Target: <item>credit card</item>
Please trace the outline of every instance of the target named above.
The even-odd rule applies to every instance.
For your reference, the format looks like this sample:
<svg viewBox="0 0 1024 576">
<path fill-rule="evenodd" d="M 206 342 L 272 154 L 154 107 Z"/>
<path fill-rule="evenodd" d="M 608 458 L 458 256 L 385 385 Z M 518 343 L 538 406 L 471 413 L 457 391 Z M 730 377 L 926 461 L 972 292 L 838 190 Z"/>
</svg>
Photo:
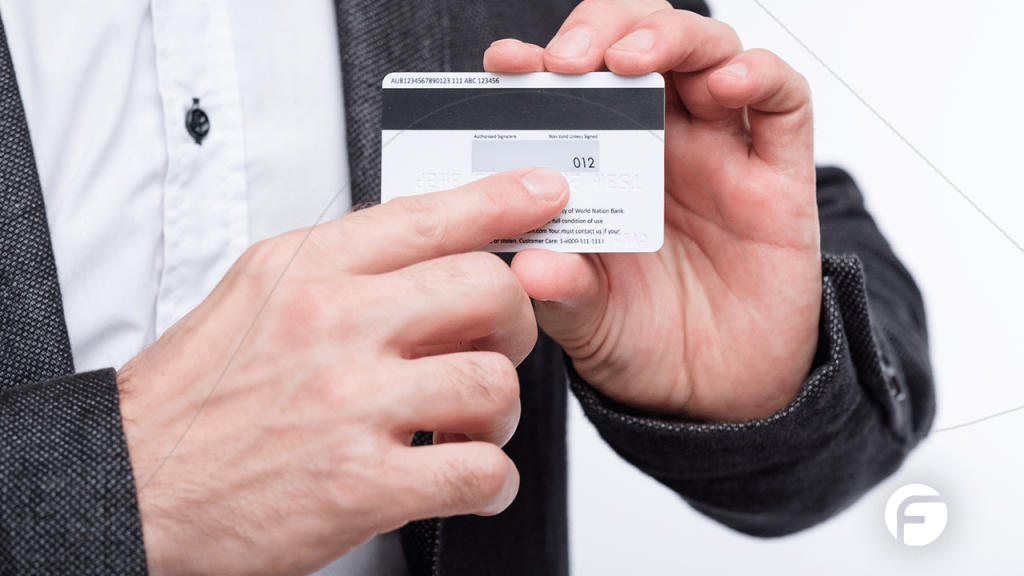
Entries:
<svg viewBox="0 0 1024 576">
<path fill-rule="evenodd" d="M 627 77 L 604 72 L 575 75 L 544 73 L 509 75 L 481 73 L 391 73 L 383 80 L 382 157 L 382 201 L 454 188 L 495 173 L 525 167 L 548 167 L 562 172 L 570 183 L 570 200 L 561 214 L 545 225 L 514 238 L 498 238 L 480 250 L 495 252 L 513 252 L 528 248 L 542 248 L 564 252 L 654 252 L 661 247 L 664 235 L 664 82 L 661 74 Z"/>
</svg>

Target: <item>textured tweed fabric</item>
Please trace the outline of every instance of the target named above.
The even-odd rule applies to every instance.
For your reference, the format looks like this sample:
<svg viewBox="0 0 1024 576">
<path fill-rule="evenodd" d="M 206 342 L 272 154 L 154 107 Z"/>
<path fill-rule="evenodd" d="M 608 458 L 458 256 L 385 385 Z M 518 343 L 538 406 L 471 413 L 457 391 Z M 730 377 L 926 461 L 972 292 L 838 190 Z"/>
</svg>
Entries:
<svg viewBox="0 0 1024 576">
<path fill-rule="evenodd" d="M 349 163 L 352 176 L 352 204 L 379 203 L 380 193 L 381 137 L 381 85 L 384 75 L 391 71 L 450 71 L 445 2 L 411 2 L 399 0 L 347 0 L 338 2 L 337 11 L 348 139 Z"/>
<path fill-rule="evenodd" d="M 74 372 L 42 195 L 27 126 L 5 34 L 0 23 L 0 201 L 0 323 L 0 390 L 21 383 L 49 378 Z"/>
<path fill-rule="evenodd" d="M 114 370 L 105 370 L 15 387 L 0 396 L 0 506 L 0 574 L 145 575 L 146 564 L 132 473 L 121 429 Z"/>
<path fill-rule="evenodd" d="M 73 366 L 40 186 L 18 89 L 3 28 L 0 22 L 0 251 L 0 574 L 145 574 L 146 567 L 133 478 L 122 430 L 113 370 L 70 376 Z"/>
<path fill-rule="evenodd" d="M 441 546 L 441 523 L 445 520 L 438 518 L 432 518 L 410 522 L 402 529 L 400 535 L 407 562 L 411 574 L 428 574 L 432 576 L 436 575 L 440 569 L 437 563 Z M 411 446 L 432 446 L 432 433 L 422 431 L 415 434 Z"/>
</svg>

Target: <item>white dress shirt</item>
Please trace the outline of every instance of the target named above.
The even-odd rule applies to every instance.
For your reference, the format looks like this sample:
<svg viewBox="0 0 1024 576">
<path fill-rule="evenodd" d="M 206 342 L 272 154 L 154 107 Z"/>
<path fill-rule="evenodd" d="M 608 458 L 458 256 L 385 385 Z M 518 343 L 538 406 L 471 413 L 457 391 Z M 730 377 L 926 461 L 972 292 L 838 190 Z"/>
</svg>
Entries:
<svg viewBox="0 0 1024 576">
<path fill-rule="evenodd" d="M 76 370 L 122 366 L 205 298 L 238 256 L 253 242 L 293 229 L 345 213 L 349 206 L 348 170 L 335 13 L 331 0 L 107 0 L 101 3 L 64 0 L 0 0 L 0 8 L 24 105 L 42 187 Z M 396 535 L 374 539 L 324 570 L 322 574 L 404 574 L 406 570 Z M 196 100 L 209 119 L 209 133 L 198 143 L 186 128 L 186 115 Z"/>
</svg>

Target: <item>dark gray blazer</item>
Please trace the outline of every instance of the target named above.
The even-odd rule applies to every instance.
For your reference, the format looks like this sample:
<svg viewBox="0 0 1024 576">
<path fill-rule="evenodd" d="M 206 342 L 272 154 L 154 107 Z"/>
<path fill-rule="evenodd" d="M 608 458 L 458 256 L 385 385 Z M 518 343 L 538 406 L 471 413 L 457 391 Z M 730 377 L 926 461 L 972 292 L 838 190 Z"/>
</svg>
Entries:
<svg viewBox="0 0 1024 576">
<path fill-rule="evenodd" d="M 763 536 L 787 534 L 828 518 L 892 472 L 929 428 L 934 408 L 923 306 L 917 288 L 874 225 L 851 178 L 835 168 L 818 171 L 818 199 L 822 231 L 824 283 L 819 347 L 814 369 L 794 403 L 769 419 L 737 424 L 669 423 L 615 404 L 570 373 L 571 387 L 601 434 L 623 457 L 677 492 L 698 510 L 742 532 Z M 0 526 L 0 574 L 145 574 L 146 565 L 134 483 L 120 420 L 114 370 L 74 374 L 39 181 L 5 36 L 0 39 Z M 516 3 L 463 0 L 412 2 L 396 0 L 338 0 L 338 21 L 354 202 L 375 201 L 379 193 L 380 145 L 380 79 L 389 71 L 479 70 L 482 50 L 494 39 L 512 37 L 543 44 L 552 36 L 574 2 L 561 0 L 524 0 Z M 544 336 L 520 370 L 523 411 L 518 432 L 506 448 L 523 477 L 519 496 L 507 511 L 493 518 L 463 517 L 415 522 L 403 529 L 403 545 L 415 574 L 565 574 L 568 570 L 566 502 L 566 369 L 560 349 Z M 698 0 L 685 6 L 706 13 L 708 9 Z"/>
</svg>

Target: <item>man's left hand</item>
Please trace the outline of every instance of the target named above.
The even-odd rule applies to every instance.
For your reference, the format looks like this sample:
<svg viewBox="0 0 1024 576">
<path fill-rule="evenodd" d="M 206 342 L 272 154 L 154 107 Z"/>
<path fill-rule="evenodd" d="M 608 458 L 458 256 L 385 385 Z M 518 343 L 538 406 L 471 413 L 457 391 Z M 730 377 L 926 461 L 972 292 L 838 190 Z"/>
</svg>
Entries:
<svg viewBox="0 0 1024 576">
<path fill-rule="evenodd" d="M 605 69 L 627 76 L 657 71 L 666 75 L 666 139 L 665 246 L 655 254 L 564 254 L 529 249 L 517 255 L 511 267 L 534 303 L 539 326 L 564 347 L 580 375 L 604 394 L 621 403 L 667 415 L 703 421 L 738 421 L 769 416 L 793 401 L 811 368 L 817 344 L 822 281 L 813 156 L 811 102 L 807 81 L 776 56 L 763 50 L 743 51 L 736 33 L 725 24 L 651 0 L 586 0 L 575 9 L 546 49 L 512 40 L 497 41 L 483 55 L 487 71 L 515 73 L 541 71 L 580 73 Z"/>
</svg>

